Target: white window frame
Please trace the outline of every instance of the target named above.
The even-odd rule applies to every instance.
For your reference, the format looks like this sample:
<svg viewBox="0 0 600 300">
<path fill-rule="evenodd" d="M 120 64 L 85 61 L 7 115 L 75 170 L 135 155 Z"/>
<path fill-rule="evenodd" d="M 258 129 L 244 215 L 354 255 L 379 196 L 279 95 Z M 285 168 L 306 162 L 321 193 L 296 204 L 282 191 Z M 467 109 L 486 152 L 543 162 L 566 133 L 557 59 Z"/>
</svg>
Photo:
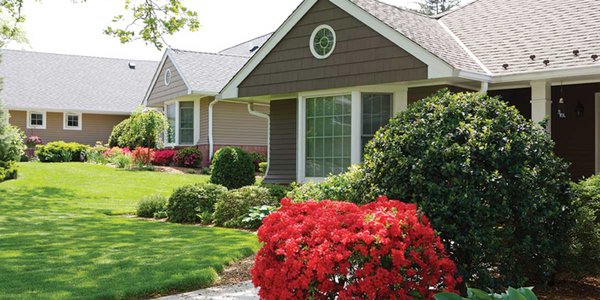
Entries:
<svg viewBox="0 0 600 300">
<path fill-rule="evenodd" d="M 27 121 L 26 128 L 29 129 L 46 129 L 47 127 L 47 115 L 45 111 L 27 111 Z M 31 122 L 31 115 L 34 114 L 41 114 L 42 116 L 42 125 L 32 125 Z"/>
<path fill-rule="evenodd" d="M 322 24 L 322 25 L 317 26 L 313 31 L 310 38 L 309 45 L 310 50 L 313 56 L 318 59 L 323 60 L 321 59 L 326 59 L 332 55 L 335 50 L 337 42 L 337 36 L 335 31 L 331 26 L 326 24 Z M 333 44 L 332 48 L 327 54 L 323 55 L 319 54 L 314 48 L 314 40 L 319 31 L 323 30 L 321 29 L 326 29 L 332 32 L 333 38 Z"/>
<path fill-rule="evenodd" d="M 163 113 L 167 118 L 167 106 L 169 105 L 176 104 L 175 124 L 174 137 L 174 143 L 168 143 L 165 141 L 165 145 L 169 147 L 184 146 L 194 146 L 198 144 L 200 139 L 200 99 L 182 99 L 180 100 L 176 100 L 168 101 L 163 103 Z M 181 144 L 179 140 L 180 118 L 180 102 L 194 102 L 194 131 L 193 129 L 194 142 L 190 144 Z M 165 132 L 165 137 L 166 139 L 167 134 Z"/>
<path fill-rule="evenodd" d="M 351 165 L 361 164 L 362 150 L 362 93 L 380 93 L 391 94 L 392 100 L 392 108 L 393 116 L 397 113 L 406 109 L 408 100 L 408 88 L 405 86 L 396 86 L 394 87 L 359 87 L 351 89 L 341 89 L 322 91 L 299 93 L 297 100 L 297 144 L 296 167 L 296 181 L 300 183 L 311 182 L 321 182 L 325 178 L 317 177 L 306 177 L 306 98 L 351 95 L 352 102 L 351 113 Z"/>
<path fill-rule="evenodd" d="M 63 115 L 63 130 L 70 130 L 81 131 L 82 129 L 83 118 L 82 117 L 82 113 L 78 112 L 64 112 Z M 78 126 L 68 126 L 68 116 L 77 116 L 78 118 Z"/>
</svg>

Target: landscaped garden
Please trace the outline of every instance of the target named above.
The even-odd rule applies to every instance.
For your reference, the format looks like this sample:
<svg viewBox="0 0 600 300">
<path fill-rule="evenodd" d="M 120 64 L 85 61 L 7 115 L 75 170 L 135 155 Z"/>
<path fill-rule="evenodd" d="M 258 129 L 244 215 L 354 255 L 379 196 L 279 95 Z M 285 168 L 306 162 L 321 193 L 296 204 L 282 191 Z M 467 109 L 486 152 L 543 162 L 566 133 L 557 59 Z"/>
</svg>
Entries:
<svg viewBox="0 0 600 300">
<path fill-rule="evenodd" d="M 0 284 L 1 298 L 19 299 L 112 298 L 139 298 L 178 291 L 187 291 L 212 284 L 225 264 L 252 254 L 260 247 L 253 233 L 229 229 L 203 227 L 144 220 L 124 215 L 135 213 L 138 201 L 145 196 L 156 194 L 168 197 L 177 186 L 208 181 L 209 176 L 130 171 L 99 165 L 76 163 L 20 163 L 19 168 L 19 179 L 0 183 Z"/>
</svg>

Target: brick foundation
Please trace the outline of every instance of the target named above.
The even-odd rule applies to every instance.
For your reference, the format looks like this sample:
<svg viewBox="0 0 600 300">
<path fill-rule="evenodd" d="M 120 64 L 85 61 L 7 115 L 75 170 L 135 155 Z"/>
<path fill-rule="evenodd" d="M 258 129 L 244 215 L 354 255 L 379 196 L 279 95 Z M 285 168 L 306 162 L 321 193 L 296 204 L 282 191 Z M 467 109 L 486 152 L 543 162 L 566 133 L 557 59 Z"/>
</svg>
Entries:
<svg viewBox="0 0 600 300">
<path fill-rule="evenodd" d="M 267 146 L 249 145 L 214 145 L 214 150 L 215 152 L 221 148 L 229 146 L 234 146 L 239 147 L 248 152 L 256 152 L 264 154 L 266 157 L 267 153 Z M 210 165 L 209 158 L 209 145 L 198 145 L 194 147 L 199 149 L 203 154 L 203 158 L 202 167 L 207 167 Z M 174 147 L 177 149 L 188 148 L 186 147 Z"/>
</svg>

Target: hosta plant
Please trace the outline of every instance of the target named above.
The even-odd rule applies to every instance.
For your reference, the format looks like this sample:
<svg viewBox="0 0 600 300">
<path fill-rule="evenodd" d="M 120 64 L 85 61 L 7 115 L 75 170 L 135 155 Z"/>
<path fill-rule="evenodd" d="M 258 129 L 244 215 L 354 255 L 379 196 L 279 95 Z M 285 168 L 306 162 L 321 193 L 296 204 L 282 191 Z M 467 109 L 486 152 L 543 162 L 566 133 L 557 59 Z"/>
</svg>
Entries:
<svg viewBox="0 0 600 300">
<path fill-rule="evenodd" d="M 439 293 L 434 296 L 435 300 L 538 300 L 535 294 L 532 290 L 532 288 L 521 288 L 517 289 L 513 288 L 509 288 L 506 292 L 500 294 L 496 293 L 489 293 L 478 289 L 470 288 L 467 291 L 468 297 L 462 297 L 456 294 L 448 292 Z"/>
</svg>

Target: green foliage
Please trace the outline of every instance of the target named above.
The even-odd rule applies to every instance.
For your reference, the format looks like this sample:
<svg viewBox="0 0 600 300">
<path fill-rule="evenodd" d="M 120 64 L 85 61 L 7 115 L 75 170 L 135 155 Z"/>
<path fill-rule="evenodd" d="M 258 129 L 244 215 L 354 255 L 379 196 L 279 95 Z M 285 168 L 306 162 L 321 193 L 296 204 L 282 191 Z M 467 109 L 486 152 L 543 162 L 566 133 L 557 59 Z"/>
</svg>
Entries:
<svg viewBox="0 0 600 300">
<path fill-rule="evenodd" d="M 595 175 L 574 185 L 575 197 L 575 204 L 577 208 L 576 217 L 576 225 L 570 235 L 571 241 L 569 250 L 566 256 L 561 262 L 561 268 L 578 277 L 586 275 L 595 275 L 600 274 L 600 175 Z"/>
<path fill-rule="evenodd" d="M 421 0 L 417 2 L 420 8 L 417 12 L 427 15 L 436 15 L 450 10 L 460 5 L 461 0 Z"/>
<path fill-rule="evenodd" d="M 164 195 L 156 194 L 155 195 L 147 196 L 138 202 L 136 213 L 137 217 L 152 218 L 157 218 L 163 215 L 166 211 L 167 199 Z"/>
<path fill-rule="evenodd" d="M 434 296 L 434 300 L 539 300 L 535 294 L 532 290 L 532 288 L 521 288 L 517 289 L 513 288 L 509 288 L 506 292 L 500 294 L 496 293 L 488 293 L 478 289 L 470 288 L 467 291 L 468 297 L 465 298 L 453 293 L 439 293 Z"/>
<path fill-rule="evenodd" d="M 133 161 L 132 156 L 128 153 L 121 153 L 117 154 L 114 154 L 116 155 L 110 157 L 109 161 L 113 164 L 118 168 L 123 169 L 132 167 Z"/>
<path fill-rule="evenodd" d="M 292 191 L 292 187 L 283 185 L 273 184 L 261 184 L 261 186 L 269 190 L 270 195 L 275 199 L 279 201 L 283 198 L 287 197 L 288 192 Z"/>
<path fill-rule="evenodd" d="M 288 197 L 296 201 L 319 200 L 330 200 L 347 201 L 360 204 L 370 201 L 366 199 L 377 199 L 376 195 L 372 195 L 366 192 L 363 186 L 364 172 L 359 166 L 351 166 L 347 172 L 327 177 L 324 181 L 317 183 L 310 182 L 302 185 L 294 185 L 292 190 L 288 193 Z"/>
<path fill-rule="evenodd" d="M 106 164 L 108 163 L 108 159 L 104 156 L 104 153 L 109 149 L 105 146 L 100 142 L 97 142 L 95 146 L 88 149 L 86 154 L 87 162 L 98 164 Z"/>
<path fill-rule="evenodd" d="M 242 220 L 242 224 L 244 228 L 255 229 L 259 228 L 262 225 L 262 221 L 265 217 L 274 212 L 279 208 L 275 206 L 265 205 L 257 206 L 250 208 L 249 213 L 244 216 Z"/>
<path fill-rule="evenodd" d="M 24 151 L 26 147 L 23 143 L 24 135 L 22 131 L 16 127 L 6 124 L 4 110 L 0 101 L 0 177 L 0 182 L 4 180 L 15 179 L 17 178 L 17 170 L 15 162 L 20 161 L 24 155 Z"/>
<path fill-rule="evenodd" d="M 63 141 L 55 141 L 57 142 L 52 142 L 45 145 L 37 145 L 35 154 L 41 162 L 82 162 L 86 160 L 86 155 L 90 148 L 89 146 L 73 142 L 68 143 Z"/>
<path fill-rule="evenodd" d="M 225 147 L 218 150 L 214 155 L 212 159 L 212 163 L 211 182 L 217 184 L 223 185 L 229 189 L 234 189 L 254 184 L 256 179 L 255 177 L 254 166 L 250 156 L 248 153 L 237 147 Z"/>
<path fill-rule="evenodd" d="M 250 152 L 249 154 L 254 165 L 255 171 L 256 172 L 260 172 L 260 165 L 261 163 L 265 163 L 267 159 L 265 155 L 261 153 L 257 152 Z"/>
<path fill-rule="evenodd" d="M 475 93 L 454 94 L 442 90 L 436 95 L 414 104 L 391 120 L 389 124 L 380 130 L 366 148 L 364 163 L 364 187 L 369 193 L 417 203 L 439 232 L 466 283 L 491 288 L 523 285 L 527 282 L 546 283 L 554 273 L 557 261 L 566 251 L 569 232 L 573 225 L 573 212 L 566 164 L 553 151 L 554 144 L 543 129 L 524 117 L 513 107 L 500 100 Z"/>
<path fill-rule="evenodd" d="M 206 222 L 206 218 L 200 219 L 198 215 L 206 213 L 210 214 L 214 212 L 215 203 L 227 192 L 226 188 L 219 185 L 207 183 L 188 185 L 176 189 L 169 199 L 167 205 L 167 213 L 169 222 L 184 223 L 195 223 L 201 221 Z"/>
<path fill-rule="evenodd" d="M 17 165 L 15 161 L 0 161 L 0 182 L 7 180 L 16 179 L 18 174 Z"/>
<path fill-rule="evenodd" d="M 259 162 L 259 167 L 258 172 L 262 174 L 266 174 L 266 173 L 268 166 L 268 162 L 261 162 L 260 164 Z"/>
<path fill-rule="evenodd" d="M 116 125 L 113 130 L 109 139 L 109 147 L 126 147 L 133 149 L 138 147 L 153 148 L 161 148 L 163 143 L 162 136 L 168 127 L 168 121 L 164 115 L 156 110 L 139 107 L 129 118 Z"/>
<path fill-rule="evenodd" d="M 188 147 L 183 149 L 177 150 L 174 156 L 174 163 L 178 166 L 182 167 L 197 168 L 201 166 L 203 158 L 203 154 L 198 148 L 194 147 Z"/>
<path fill-rule="evenodd" d="M 269 205 L 276 206 L 277 202 L 270 194 L 268 189 L 256 186 L 247 186 L 239 189 L 229 191 L 220 197 L 215 206 L 214 218 L 214 223 L 219 226 L 240 228 L 244 226 L 242 220 L 248 213 L 251 208 L 256 206 Z"/>
</svg>

